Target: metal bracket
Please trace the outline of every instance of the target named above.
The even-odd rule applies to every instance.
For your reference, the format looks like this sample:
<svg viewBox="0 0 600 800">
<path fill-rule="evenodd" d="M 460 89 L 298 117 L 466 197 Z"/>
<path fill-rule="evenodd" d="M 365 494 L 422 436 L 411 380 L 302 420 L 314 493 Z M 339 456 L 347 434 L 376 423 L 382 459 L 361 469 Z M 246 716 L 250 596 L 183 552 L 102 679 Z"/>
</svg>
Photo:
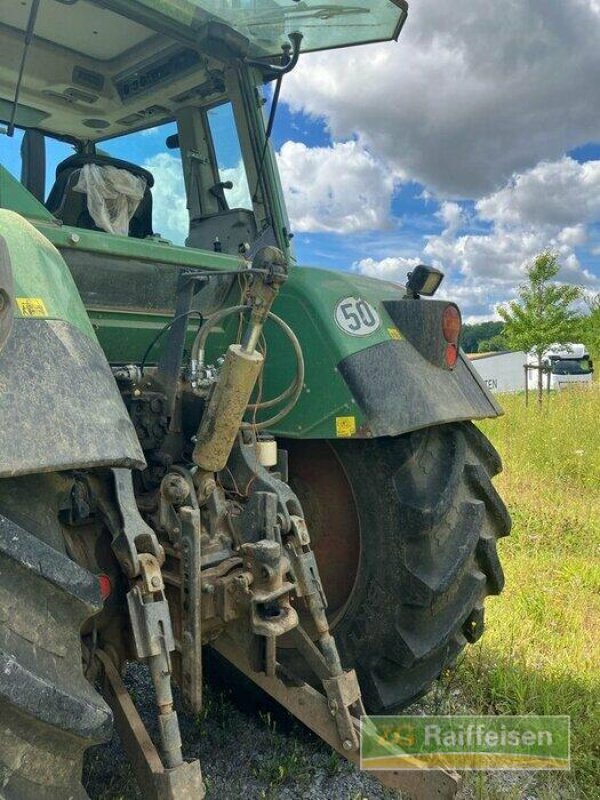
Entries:
<svg viewBox="0 0 600 800">
<path fill-rule="evenodd" d="M 168 336 L 167 345 L 159 362 L 158 371 L 158 378 L 167 398 L 167 413 L 171 420 L 171 428 L 173 427 L 173 423 L 178 384 L 181 373 L 185 341 L 189 320 L 189 314 L 191 310 L 194 297 L 198 290 L 198 284 L 203 285 L 208 282 L 210 276 L 199 271 L 181 270 L 178 276 L 176 291 L 176 305 L 173 324 Z"/>
<path fill-rule="evenodd" d="M 355 671 L 351 670 L 322 681 L 327 696 L 330 712 L 335 721 L 342 745 L 344 750 L 358 749 L 360 745 L 359 739 L 353 721 L 351 709 L 360 717 L 364 714 L 364 708 L 362 703 L 361 694 Z"/>
<path fill-rule="evenodd" d="M 96 655 L 103 667 L 104 675 L 104 694 L 114 714 L 115 724 L 127 755 L 132 764 L 145 800 L 204 800 L 205 790 L 199 761 L 185 762 L 171 769 L 165 768 L 157 751 L 121 678 L 118 671 L 108 656 L 102 651 L 97 651 Z"/>
<path fill-rule="evenodd" d="M 308 598 L 318 595 L 322 609 L 326 610 L 328 605 L 320 577 L 314 552 L 310 547 L 310 538 L 306 524 L 303 518 L 291 514 L 290 519 L 291 526 L 290 533 L 285 542 L 291 569 L 296 585 L 295 591 L 298 597 Z"/>
<path fill-rule="evenodd" d="M 120 531 L 113 539 L 112 548 L 120 564 L 128 576 L 132 578 L 140 574 L 139 553 L 148 553 L 154 556 L 161 565 L 164 561 L 164 551 L 152 529 L 145 523 L 140 514 L 136 501 L 133 486 L 133 479 L 131 470 L 123 468 L 115 468 L 111 470 L 115 481 L 115 491 L 121 517 L 122 527 Z"/>
<path fill-rule="evenodd" d="M 230 454 L 227 470 L 221 474 L 221 480 L 228 488 L 235 489 L 235 485 L 242 489 L 252 484 L 253 493 L 262 492 L 274 494 L 277 498 L 277 509 L 283 533 L 287 533 L 291 526 L 290 513 L 302 516 L 302 510 L 299 500 L 288 484 L 275 477 L 258 461 L 254 442 L 246 443 L 239 437 Z M 244 536 L 245 514 L 241 513 L 239 524 L 242 541 L 247 541 Z M 251 519 L 249 524 L 252 531 L 255 526 Z"/>
<path fill-rule="evenodd" d="M 312 687 L 304 683 L 300 685 L 287 685 L 277 678 L 253 671 L 245 654 L 226 633 L 213 642 L 211 646 L 258 686 L 296 717 L 328 744 L 357 766 L 360 766 L 360 755 L 357 749 L 346 750 L 340 740 L 336 725 L 326 698 Z M 404 792 L 413 800 L 454 800 L 461 784 L 461 779 L 458 773 L 440 769 L 411 771 L 404 770 L 374 771 L 369 773 L 383 785 L 391 789 Z M 360 729 L 360 721 L 352 716 L 352 723 L 356 732 Z"/>
<path fill-rule="evenodd" d="M 163 649 L 168 653 L 172 652 L 175 648 L 169 609 L 167 602 L 163 595 L 161 600 L 144 602 L 139 586 L 135 586 L 127 595 L 127 601 L 131 622 L 137 658 L 141 660 L 147 658 L 160 655 Z"/>
<path fill-rule="evenodd" d="M 181 591 L 182 625 L 181 648 L 182 670 L 182 690 L 186 704 L 197 715 L 202 709 L 203 688 L 202 683 L 202 637 L 201 614 L 201 534 L 200 511 L 189 506 L 184 506 L 178 511 L 181 524 L 181 560 L 182 580 Z"/>
</svg>

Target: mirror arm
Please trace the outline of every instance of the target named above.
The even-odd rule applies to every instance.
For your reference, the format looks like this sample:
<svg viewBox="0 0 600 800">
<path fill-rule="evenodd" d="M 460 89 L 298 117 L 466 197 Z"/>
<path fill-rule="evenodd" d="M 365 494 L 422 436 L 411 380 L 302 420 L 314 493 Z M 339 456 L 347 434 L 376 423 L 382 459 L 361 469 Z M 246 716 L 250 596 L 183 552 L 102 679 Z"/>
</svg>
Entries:
<svg viewBox="0 0 600 800">
<path fill-rule="evenodd" d="M 245 59 L 245 63 L 249 66 L 256 67 L 266 71 L 276 77 L 280 77 L 292 71 L 297 64 L 300 54 L 301 44 L 303 37 L 302 33 L 298 32 L 292 32 L 288 37 L 291 42 L 291 46 L 285 43 L 282 47 L 283 53 L 281 60 L 282 63 L 278 65 L 268 64 L 262 61 L 254 59 Z"/>
</svg>

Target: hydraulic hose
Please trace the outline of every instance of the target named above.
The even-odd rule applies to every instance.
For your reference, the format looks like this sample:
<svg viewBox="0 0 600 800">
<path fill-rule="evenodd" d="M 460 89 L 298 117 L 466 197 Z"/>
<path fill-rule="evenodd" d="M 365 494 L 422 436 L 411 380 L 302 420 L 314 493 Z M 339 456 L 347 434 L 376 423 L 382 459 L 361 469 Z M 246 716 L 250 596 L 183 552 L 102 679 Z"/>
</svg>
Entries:
<svg viewBox="0 0 600 800">
<path fill-rule="evenodd" d="M 278 325 L 292 345 L 296 359 L 296 373 L 295 377 L 288 387 L 278 396 L 263 402 L 248 405 L 248 410 L 255 411 L 273 407 L 289 399 L 285 407 L 271 418 L 257 423 L 243 423 L 243 426 L 260 430 L 270 427 L 285 417 L 293 408 L 298 400 L 304 386 L 305 366 L 302 350 L 299 341 L 291 328 L 279 317 L 270 311 L 267 316 Z M 230 315 L 241 313 L 251 310 L 251 306 L 239 305 L 224 309 L 214 314 L 205 321 L 198 333 L 192 346 L 191 357 L 192 373 L 193 379 L 204 365 L 206 344 L 208 337 L 217 324 Z"/>
</svg>

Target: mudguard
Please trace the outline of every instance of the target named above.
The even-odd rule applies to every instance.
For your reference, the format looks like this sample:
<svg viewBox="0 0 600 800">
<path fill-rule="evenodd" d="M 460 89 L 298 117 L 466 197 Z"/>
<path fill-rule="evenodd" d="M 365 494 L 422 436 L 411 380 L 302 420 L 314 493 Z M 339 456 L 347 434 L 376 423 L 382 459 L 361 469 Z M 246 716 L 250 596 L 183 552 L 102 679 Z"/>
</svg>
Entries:
<svg viewBox="0 0 600 800">
<path fill-rule="evenodd" d="M 70 272 L 56 248 L 35 228 L 21 216 L 9 210 L 0 210 L 0 290 L 7 296 L 10 319 L 7 323 L 3 314 L 0 322 L 0 477 L 55 470 L 101 466 L 141 467 L 145 464 L 142 451 L 104 354 L 98 342 Z"/>
<path fill-rule="evenodd" d="M 407 298 L 402 286 L 349 273 L 333 272 L 309 268 L 296 268 L 273 309 L 290 324 L 300 339 L 306 359 L 305 389 L 296 407 L 274 432 L 290 438 L 366 438 L 398 435 L 437 424 L 499 416 L 503 412 L 462 352 L 454 369 L 448 369 L 443 356 L 446 346 L 442 333 L 441 316 L 448 302 Z M 276 330 L 267 337 L 268 355 L 263 394 L 265 398 L 276 396 L 293 377 L 293 362 L 290 349 Z M 360 301 L 368 303 L 377 325 L 357 336 L 338 325 L 339 310 L 346 308 L 351 328 L 357 320 L 353 315 Z"/>
</svg>

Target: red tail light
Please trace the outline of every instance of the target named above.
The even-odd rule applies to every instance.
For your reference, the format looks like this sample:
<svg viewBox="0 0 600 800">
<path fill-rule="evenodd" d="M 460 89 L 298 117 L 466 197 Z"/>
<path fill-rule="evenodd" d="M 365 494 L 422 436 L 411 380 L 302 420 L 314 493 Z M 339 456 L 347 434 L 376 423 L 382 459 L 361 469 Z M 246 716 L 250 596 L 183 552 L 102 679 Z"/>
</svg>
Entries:
<svg viewBox="0 0 600 800">
<path fill-rule="evenodd" d="M 458 347 L 454 344 L 448 344 L 445 355 L 446 361 L 448 367 L 453 368 L 455 365 L 458 358 Z"/>
<path fill-rule="evenodd" d="M 104 574 L 99 574 L 98 578 L 100 589 L 100 593 L 103 601 L 108 599 L 112 592 L 112 584 L 110 579 L 108 575 Z"/>
<path fill-rule="evenodd" d="M 448 305 L 443 312 L 442 323 L 442 332 L 447 342 L 457 345 L 460 334 L 462 323 L 460 312 L 456 306 L 452 305 Z"/>
<path fill-rule="evenodd" d="M 442 317 L 442 332 L 445 339 L 448 344 L 446 349 L 445 356 L 446 363 L 449 368 L 453 368 L 457 362 L 458 356 L 458 344 L 460 336 L 462 324 L 462 320 L 458 308 L 454 305 L 448 305 L 444 310 Z"/>
</svg>

